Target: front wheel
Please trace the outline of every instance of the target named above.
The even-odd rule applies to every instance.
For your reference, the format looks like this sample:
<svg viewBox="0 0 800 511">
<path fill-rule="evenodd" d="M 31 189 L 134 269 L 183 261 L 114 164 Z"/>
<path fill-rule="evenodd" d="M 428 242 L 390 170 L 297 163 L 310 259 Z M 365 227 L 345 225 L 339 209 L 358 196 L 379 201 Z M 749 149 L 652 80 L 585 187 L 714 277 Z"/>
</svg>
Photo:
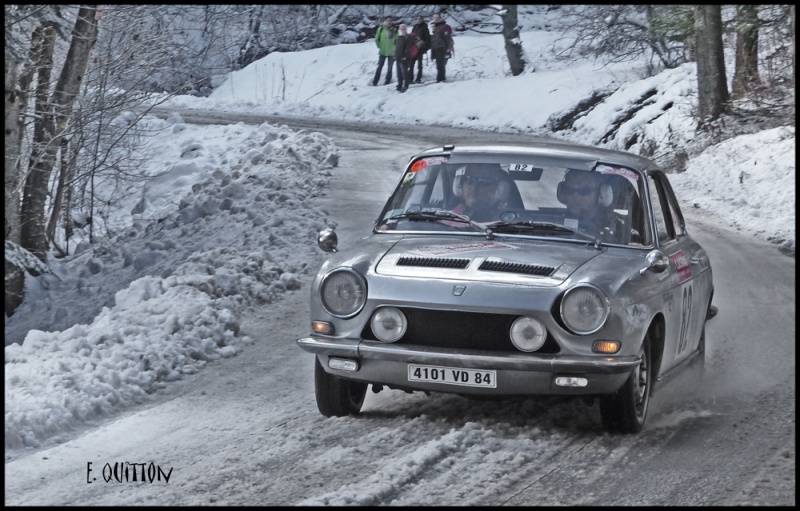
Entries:
<svg viewBox="0 0 800 511">
<path fill-rule="evenodd" d="M 321 365 L 319 358 L 315 358 L 315 390 L 317 406 L 321 414 L 327 417 L 354 415 L 358 414 L 365 399 L 368 384 L 342 379 L 326 372 Z"/>
<path fill-rule="evenodd" d="M 638 433 L 643 429 L 649 404 L 652 383 L 651 356 L 649 333 L 644 340 L 640 349 L 640 363 L 631 373 L 625 383 L 616 393 L 600 398 L 600 408 L 602 424 L 606 431 L 614 433 Z"/>
</svg>

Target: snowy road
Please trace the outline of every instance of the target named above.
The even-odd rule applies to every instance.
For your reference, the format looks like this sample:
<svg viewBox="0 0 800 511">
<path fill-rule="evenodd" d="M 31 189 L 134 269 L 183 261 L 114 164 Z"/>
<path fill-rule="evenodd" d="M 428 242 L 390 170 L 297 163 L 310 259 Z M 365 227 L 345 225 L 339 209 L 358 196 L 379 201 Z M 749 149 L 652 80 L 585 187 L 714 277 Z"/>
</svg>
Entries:
<svg viewBox="0 0 800 511">
<path fill-rule="evenodd" d="M 556 398 L 518 399 L 490 403 L 447 395 L 406 394 L 397 390 L 368 395 L 361 417 L 324 419 L 316 410 L 313 385 L 313 356 L 297 348 L 295 339 L 308 334 L 308 283 L 265 311 L 253 311 L 242 324 L 243 331 L 257 342 L 238 356 L 214 362 L 199 372 L 169 386 L 143 405 L 86 430 L 69 442 L 6 463 L 6 505 L 671 505 L 795 505 L 795 261 L 769 245 L 703 222 L 686 210 L 692 232 L 708 250 L 713 265 L 719 314 L 707 325 L 708 348 L 714 360 L 702 385 L 684 375 L 657 389 L 645 430 L 638 436 L 611 436 L 602 432 L 597 405 L 588 408 L 582 401 Z M 298 125 L 331 135 L 342 154 L 327 196 L 316 200 L 335 219 L 341 247 L 356 243 L 367 231 L 409 155 L 429 145 L 463 140 L 518 141 L 526 137 L 435 128 L 372 127 L 363 122 L 351 130 L 343 123 L 325 126 L 306 119 Z M 156 474 L 169 473 L 169 481 L 106 481 L 104 467 L 127 462 L 153 464 Z M 360 189 L 346 189 L 344 175 L 358 176 L 364 184 Z M 355 195 L 375 200 L 352 200 Z"/>
</svg>

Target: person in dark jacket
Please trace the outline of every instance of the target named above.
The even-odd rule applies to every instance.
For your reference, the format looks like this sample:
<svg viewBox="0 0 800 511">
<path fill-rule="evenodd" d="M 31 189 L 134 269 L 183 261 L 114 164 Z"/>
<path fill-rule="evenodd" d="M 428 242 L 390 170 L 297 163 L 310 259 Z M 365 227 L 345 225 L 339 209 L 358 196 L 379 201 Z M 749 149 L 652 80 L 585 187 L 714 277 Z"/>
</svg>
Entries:
<svg viewBox="0 0 800 511">
<path fill-rule="evenodd" d="M 412 74 L 413 79 L 413 73 L 414 63 L 416 63 L 417 73 L 414 83 L 421 83 L 423 64 L 423 59 L 425 55 L 430 47 L 430 32 L 427 25 L 422 15 L 416 17 L 416 23 L 412 29 L 412 34 L 414 34 L 417 39 L 417 43 L 418 49 L 411 66 Z"/>
<path fill-rule="evenodd" d="M 497 166 L 479 164 L 469 166 L 459 181 L 463 202 L 455 206 L 452 211 L 457 214 L 465 215 L 478 222 L 489 222 L 498 220 L 501 212 L 501 205 L 499 195 L 500 184 L 504 172 Z"/>
<path fill-rule="evenodd" d="M 577 169 L 570 169 L 566 173 L 562 182 L 557 187 L 557 199 L 568 207 L 564 225 L 571 228 L 578 228 L 583 231 L 606 241 L 617 243 L 622 241 L 624 222 L 613 211 L 610 205 L 613 193 L 608 184 L 604 184 L 603 176 L 599 173 Z"/>
<path fill-rule="evenodd" d="M 386 76 L 385 85 L 391 84 L 393 66 L 395 57 L 395 47 L 397 36 L 397 29 L 393 24 L 393 20 L 392 16 L 387 16 L 384 21 L 384 25 L 378 28 L 376 32 L 375 39 L 376 44 L 379 49 L 379 57 L 378 66 L 372 84 L 373 86 L 377 86 L 379 81 L 383 66 L 388 58 L 388 67 Z"/>
<path fill-rule="evenodd" d="M 413 71 L 412 69 L 413 61 L 413 50 L 416 44 L 416 38 L 407 32 L 407 26 L 404 24 L 400 24 L 395 49 L 395 57 L 397 64 L 397 71 L 398 81 L 397 90 L 404 93 L 408 88 Z"/>
<path fill-rule="evenodd" d="M 437 82 L 446 82 L 446 72 L 445 68 L 448 55 L 452 55 L 453 47 L 452 28 L 442 19 L 440 13 L 435 13 L 431 33 L 431 45 L 432 57 L 436 60 L 437 74 Z"/>
</svg>

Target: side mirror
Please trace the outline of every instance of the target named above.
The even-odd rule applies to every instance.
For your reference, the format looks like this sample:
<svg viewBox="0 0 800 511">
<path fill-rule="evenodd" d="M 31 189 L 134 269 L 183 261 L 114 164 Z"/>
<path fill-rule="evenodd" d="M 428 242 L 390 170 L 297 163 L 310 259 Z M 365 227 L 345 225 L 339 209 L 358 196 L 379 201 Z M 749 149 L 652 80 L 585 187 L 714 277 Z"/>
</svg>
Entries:
<svg viewBox="0 0 800 511">
<path fill-rule="evenodd" d="M 325 252 L 332 253 L 337 252 L 338 238 L 335 232 L 332 228 L 326 228 L 318 233 L 317 241 L 319 248 Z"/>
<path fill-rule="evenodd" d="M 649 270 L 655 273 L 663 273 L 669 266 L 669 258 L 664 253 L 659 250 L 654 250 L 647 254 L 645 261 L 647 266 L 639 270 L 640 275 L 644 275 L 645 272 Z"/>
</svg>

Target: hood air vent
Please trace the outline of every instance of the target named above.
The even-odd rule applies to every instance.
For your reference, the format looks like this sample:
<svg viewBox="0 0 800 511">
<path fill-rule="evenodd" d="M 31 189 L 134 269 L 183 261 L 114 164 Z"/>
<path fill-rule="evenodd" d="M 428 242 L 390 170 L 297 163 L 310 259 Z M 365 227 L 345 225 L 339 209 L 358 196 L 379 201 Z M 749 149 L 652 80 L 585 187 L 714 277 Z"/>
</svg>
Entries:
<svg viewBox="0 0 800 511">
<path fill-rule="evenodd" d="M 423 257 L 400 257 L 395 265 L 402 266 L 410 266 L 427 267 L 446 268 L 465 269 L 468 265 L 471 259 L 449 258 Z"/>
<path fill-rule="evenodd" d="M 543 266 L 527 264 L 485 260 L 480 266 L 479 270 L 536 275 L 539 276 L 551 276 L 555 269 L 555 268 Z"/>
</svg>

